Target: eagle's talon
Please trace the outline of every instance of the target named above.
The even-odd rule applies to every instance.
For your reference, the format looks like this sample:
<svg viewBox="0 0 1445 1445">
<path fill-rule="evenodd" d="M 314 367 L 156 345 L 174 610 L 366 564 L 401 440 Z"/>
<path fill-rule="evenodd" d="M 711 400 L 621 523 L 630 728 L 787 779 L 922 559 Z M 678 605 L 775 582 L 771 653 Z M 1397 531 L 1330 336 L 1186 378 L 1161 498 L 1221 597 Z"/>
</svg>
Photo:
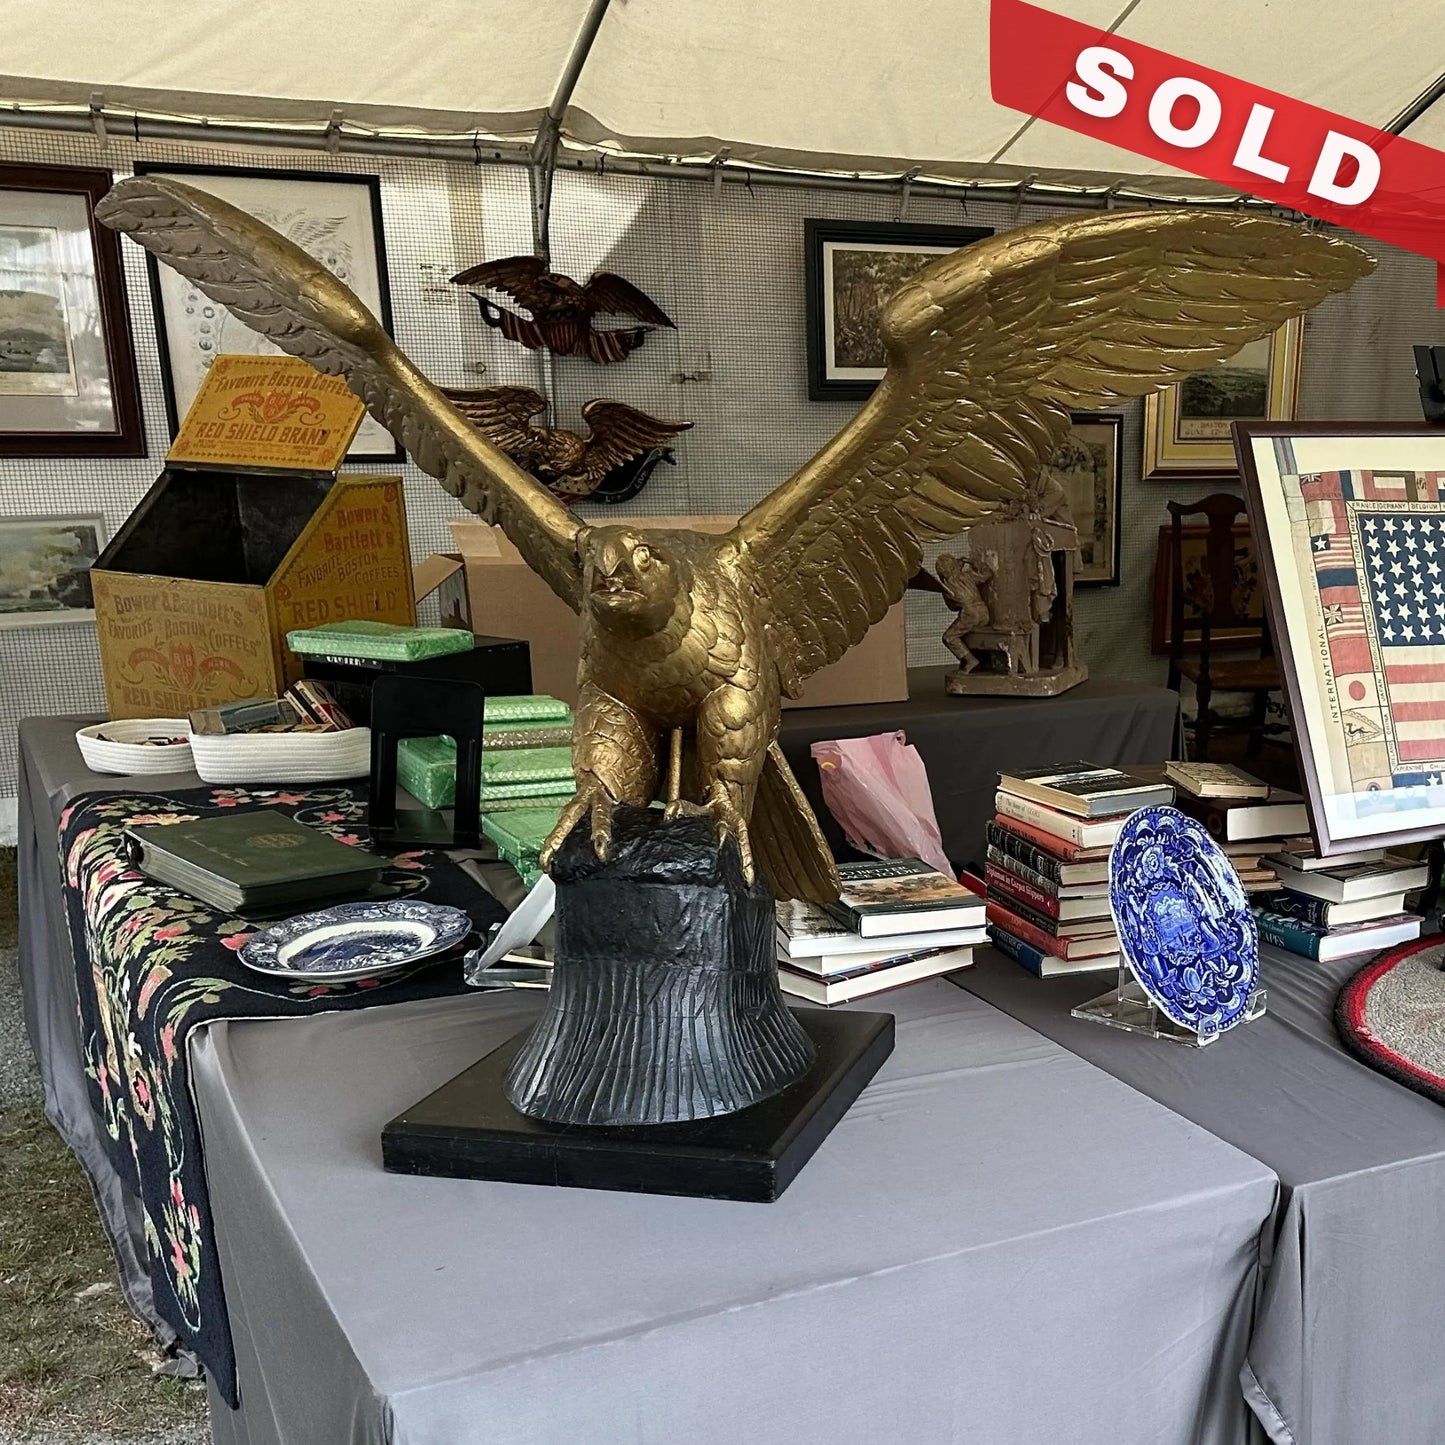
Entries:
<svg viewBox="0 0 1445 1445">
<path fill-rule="evenodd" d="M 539 853 L 539 869 L 549 873 L 551 864 L 563 843 L 582 819 L 588 816 L 592 843 L 597 857 L 606 862 L 611 850 L 612 836 L 612 813 L 616 803 L 602 784 L 593 778 L 580 783 L 577 791 L 561 813 L 557 823 Z"/>
</svg>

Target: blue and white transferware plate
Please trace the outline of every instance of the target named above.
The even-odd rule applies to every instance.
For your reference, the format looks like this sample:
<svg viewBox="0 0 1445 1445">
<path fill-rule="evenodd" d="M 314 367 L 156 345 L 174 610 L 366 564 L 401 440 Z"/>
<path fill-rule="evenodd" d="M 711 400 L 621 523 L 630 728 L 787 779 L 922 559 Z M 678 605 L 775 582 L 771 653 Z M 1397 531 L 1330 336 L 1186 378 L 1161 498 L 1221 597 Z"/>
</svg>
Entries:
<svg viewBox="0 0 1445 1445">
<path fill-rule="evenodd" d="M 1112 849 L 1109 867 L 1110 902 L 1124 958 L 1139 985 L 1169 1019 L 1202 1036 L 1228 1030 L 1242 1018 L 1258 979 L 1259 961 L 1257 928 L 1244 889 L 1228 858 L 1200 824 L 1170 806 L 1141 808 L 1128 817 Z"/>
<path fill-rule="evenodd" d="M 259 973 L 319 981 L 335 981 L 386 974 L 443 951 L 462 941 L 473 928 L 469 916 L 457 908 L 419 901 L 393 900 L 342 904 L 286 920 L 252 936 L 238 949 L 241 962 Z"/>
</svg>

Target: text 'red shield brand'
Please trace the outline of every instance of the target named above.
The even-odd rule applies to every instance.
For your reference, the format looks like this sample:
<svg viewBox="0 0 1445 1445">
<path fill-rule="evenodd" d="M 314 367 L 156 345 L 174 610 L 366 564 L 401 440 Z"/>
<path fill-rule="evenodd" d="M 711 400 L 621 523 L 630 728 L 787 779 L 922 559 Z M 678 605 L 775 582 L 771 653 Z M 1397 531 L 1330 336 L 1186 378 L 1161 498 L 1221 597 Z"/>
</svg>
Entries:
<svg viewBox="0 0 1445 1445">
<path fill-rule="evenodd" d="M 1445 306 L 1445 153 L 1018 0 L 991 0 L 991 88 L 995 102 L 1285 207 L 1424 255 L 1438 262 L 1439 302 Z"/>
</svg>

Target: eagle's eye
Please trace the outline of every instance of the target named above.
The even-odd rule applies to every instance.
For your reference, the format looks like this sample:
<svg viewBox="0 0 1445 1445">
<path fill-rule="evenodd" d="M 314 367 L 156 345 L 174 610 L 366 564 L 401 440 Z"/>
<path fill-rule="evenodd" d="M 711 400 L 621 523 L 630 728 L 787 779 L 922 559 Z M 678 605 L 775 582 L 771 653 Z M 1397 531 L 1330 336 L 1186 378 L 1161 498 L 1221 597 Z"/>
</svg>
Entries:
<svg viewBox="0 0 1445 1445">
<path fill-rule="evenodd" d="M 652 555 L 649 547 L 644 544 L 636 547 L 633 551 L 632 556 L 633 564 L 639 571 L 646 570 L 651 563 Z"/>
</svg>

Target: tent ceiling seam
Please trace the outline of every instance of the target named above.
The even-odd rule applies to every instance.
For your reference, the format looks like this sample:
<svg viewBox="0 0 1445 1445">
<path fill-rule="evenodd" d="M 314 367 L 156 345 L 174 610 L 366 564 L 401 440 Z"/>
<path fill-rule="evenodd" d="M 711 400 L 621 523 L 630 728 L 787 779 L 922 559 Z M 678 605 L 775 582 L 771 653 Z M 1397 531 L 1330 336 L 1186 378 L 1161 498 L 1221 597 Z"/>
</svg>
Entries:
<svg viewBox="0 0 1445 1445">
<path fill-rule="evenodd" d="M 989 159 L 988 164 L 997 164 L 1009 149 L 1013 147 L 1034 124 L 1036 117 L 1030 116 L 1008 137 L 1000 148 Z M 1103 33 L 1115 35 L 1123 24 L 1143 2 L 1143 0 L 1130 0 Z"/>
</svg>

